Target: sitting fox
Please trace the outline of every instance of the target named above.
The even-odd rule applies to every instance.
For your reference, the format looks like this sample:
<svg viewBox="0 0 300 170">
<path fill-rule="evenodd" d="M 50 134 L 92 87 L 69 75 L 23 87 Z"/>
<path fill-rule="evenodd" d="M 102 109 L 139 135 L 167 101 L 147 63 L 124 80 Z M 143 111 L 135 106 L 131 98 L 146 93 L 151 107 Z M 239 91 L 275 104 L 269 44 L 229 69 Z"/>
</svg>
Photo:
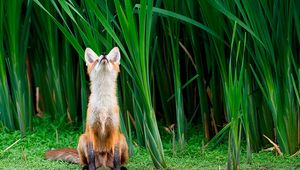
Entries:
<svg viewBox="0 0 300 170">
<path fill-rule="evenodd" d="M 46 159 L 55 160 L 63 160 L 75 163 L 80 163 L 84 169 L 89 169 L 91 170 L 100 167 L 116 169 L 120 169 L 120 165 L 124 164 L 128 159 L 128 148 L 126 140 L 124 136 L 120 131 L 119 110 L 118 101 L 116 93 L 117 84 L 116 83 L 119 71 L 120 59 L 120 54 L 119 49 L 116 47 L 110 51 L 108 55 L 101 55 L 98 57 L 94 51 L 89 48 L 85 49 L 85 59 L 90 80 L 90 86 L 91 94 L 89 98 L 86 121 L 86 132 L 80 136 L 77 149 L 64 149 L 50 150 L 45 154 Z"/>
</svg>

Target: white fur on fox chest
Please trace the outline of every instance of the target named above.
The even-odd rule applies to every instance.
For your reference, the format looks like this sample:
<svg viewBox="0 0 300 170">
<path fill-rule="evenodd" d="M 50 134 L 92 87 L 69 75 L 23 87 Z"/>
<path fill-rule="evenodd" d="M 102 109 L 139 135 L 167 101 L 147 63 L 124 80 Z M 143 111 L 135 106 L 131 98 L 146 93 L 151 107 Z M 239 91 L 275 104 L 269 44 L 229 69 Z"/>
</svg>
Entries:
<svg viewBox="0 0 300 170">
<path fill-rule="evenodd" d="M 101 73 L 97 75 L 92 73 L 90 79 L 91 77 L 91 95 L 89 99 L 89 105 L 91 113 L 88 116 L 87 120 L 92 127 L 94 123 L 100 123 L 102 126 L 101 132 L 104 132 L 105 128 L 105 124 L 108 119 L 111 119 L 112 121 L 113 126 L 117 128 L 119 127 L 119 113 L 115 113 L 115 108 L 118 107 L 118 103 L 116 95 L 116 85 L 115 81 L 117 75 L 114 75 L 114 73 L 106 72 L 101 72 Z"/>
</svg>

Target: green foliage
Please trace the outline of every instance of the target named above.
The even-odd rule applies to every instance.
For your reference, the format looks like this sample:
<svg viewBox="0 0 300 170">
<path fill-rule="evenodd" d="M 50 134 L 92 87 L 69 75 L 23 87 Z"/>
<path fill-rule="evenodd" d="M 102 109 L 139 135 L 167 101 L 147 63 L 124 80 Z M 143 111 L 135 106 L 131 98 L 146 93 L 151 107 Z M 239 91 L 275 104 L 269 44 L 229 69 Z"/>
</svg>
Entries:
<svg viewBox="0 0 300 170">
<path fill-rule="evenodd" d="M 15 129 L 15 126 L 13 118 L 13 114 L 11 111 L 11 98 L 9 89 L 8 82 L 6 75 L 7 75 L 6 70 L 6 61 L 5 63 L 6 57 L 4 47 L 4 35 L 5 37 L 4 30 L 4 26 L 3 28 L 4 22 L 4 1 L 3 1 L 1 2 L 0 3 L 0 13 L 1 11 L 0 18 L 0 51 L 0 74 L 1 78 L 0 89 L 0 105 L 1 103 L 0 112 L 0 116 L 5 126 L 11 129 Z"/>
<path fill-rule="evenodd" d="M 293 48 L 291 39 L 292 33 L 291 28 L 293 20 L 293 13 L 291 12 L 294 8 L 293 1 L 275 1 L 274 4 L 269 4 L 263 1 L 256 1 L 252 3 L 252 1 L 236 1 L 235 5 L 238 7 L 238 11 L 242 16 L 242 20 L 237 18 L 237 14 L 233 14 L 225 5 L 215 0 L 213 3 L 218 10 L 231 20 L 235 21 L 252 36 L 251 42 L 246 44 L 249 53 L 253 60 L 255 65 L 251 65 L 251 69 L 268 106 L 272 113 L 273 122 L 276 129 L 277 140 L 282 151 L 286 153 L 294 153 L 299 142 L 297 138 L 297 133 L 293 133 L 289 130 L 294 129 L 297 131 L 297 121 L 299 117 L 295 108 L 295 99 L 291 79 L 291 75 L 295 71 L 291 69 L 291 63 L 293 56 L 292 50 Z M 274 10 L 276 10 L 276 15 L 272 15 Z"/>
<path fill-rule="evenodd" d="M 121 1 L 98 0 L 68 1 L 26 0 L 14 1 L 0 3 L 0 119 L 3 125 L 10 129 L 21 129 L 23 133 L 30 128 L 34 107 L 38 113 L 45 112 L 45 116 L 51 115 L 52 119 L 70 123 L 84 125 L 86 114 L 88 95 L 88 82 L 83 59 L 85 47 L 91 47 L 98 54 L 109 51 L 114 45 L 121 49 L 121 70 L 118 82 L 118 92 L 120 108 L 121 131 L 125 134 L 132 154 L 142 154 L 134 151 L 133 143 L 138 147 L 145 146 L 156 168 L 173 167 L 174 163 L 164 153 L 178 155 L 192 153 L 202 155 L 190 150 L 189 141 L 194 137 L 187 132 L 196 124 L 202 127 L 197 133 L 204 134 L 204 139 L 194 139 L 198 147 L 204 149 L 204 143 L 209 146 L 216 145 L 228 138 L 228 169 L 232 163 L 234 170 L 243 167 L 243 141 L 246 141 L 247 163 L 256 161 L 253 153 L 271 145 L 264 139 L 263 134 L 272 140 L 284 154 L 292 154 L 299 150 L 300 134 L 299 124 L 300 86 L 299 48 L 300 40 L 300 3 L 295 0 L 280 1 L 250 0 L 237 0 L 233 1 L 213 0 L 182 1 L 162 0 Z M 157 122 L 161 122 L 161 126 L 167 127 L 172 135 L 172 147 L 165 147 L 160 136 L 165 132 L 160 129 Z M 181 153 L 175 153 L 178 146 Z M 224 168 L 226 158 L 222 159 Z M 39 87 L 39 96 L 35 87 Z"/>
<path fill-rule="evenodd" d="M 179 50 L 179 35 L 180 29 L 179 24 L 177 20 L 172 20 L 168 18 L 167 17 L 165 22 L 164 19 L 162 22 L 164 33 L 167 37 L 166 38 L 166 52 L 165 52 L 167 56 L 173 56 L 169 58 L 171 58 L 173 78 L 174 82 L 174 91 L 176 111 L 176 124 L 177 134 L 179 145 L 181 150 L 183 150 L 184 146 L 185 138 L 186 119 L 184 114 L 183 103 L 183 99 L 181 85 L 180 67 Z M 168 1 L 164 1 L 163 5 L 164 5 L 165 9 L 177 12 L 179 11 L 181 6 L 182 6 L 182 1 L 174 1 L 170 0 Z"/>
<path fill-rule="evenodd" d="M 1 60 L 0 58 L 1 80 L 0 92 L 1 116 L 4 124 L 13 129 L 19 129 L 24 133 L 31 128 L 31 119 L 33 112 L 32 99 L 30 85 L 31 85 L 29 71 L 27 48 L 28 46 L 29 31 L 31 23 L 32 0 L 21 0 L 23 1 L 14 0 L 7 3 L 1 2 L 1 31 L 0 36 L 1 40 Z"/>
</svg>

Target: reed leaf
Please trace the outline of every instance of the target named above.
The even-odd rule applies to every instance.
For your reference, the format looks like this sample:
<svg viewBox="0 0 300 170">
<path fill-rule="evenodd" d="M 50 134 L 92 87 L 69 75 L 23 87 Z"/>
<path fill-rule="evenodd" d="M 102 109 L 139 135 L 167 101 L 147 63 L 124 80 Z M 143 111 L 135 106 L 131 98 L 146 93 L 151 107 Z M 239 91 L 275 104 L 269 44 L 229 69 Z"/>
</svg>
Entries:
<svg viewBox="0 0 300 170">
<path fill-rule="evenodd" d="M 0 34 L 5 37 L 6 56 L 1 56 L 2 73 L 3 75 L 4 63 L 6 63 L 7 73 L 7 77 L 2 79 L 4 80 L 2 87 L 3 93 L 6 101 L 7 107 L 3 113 L 11 127 L 13 127 L 11 123 L 12 116 L 13 114 L 16 129 L 20 129 L 24 135 L 26 130 L 32 128 L 31 119 L 33 111 L 33 108 L 31 100 L 31 94 L 28 65 L 25 64 L 28 62 L 27 53 L 28 42 L 31 17 L 30 17 L 32 6 L 32 2 L 31 0 L 19 2 L 14 0 L 4 4 L 3 10 L 6 14 L 1 16 L 4 27 L 4 31 Z M 8 82 L 10 85 L 10 90 L 6 87 Z M 10 94 L 11 95 L 11 99 L 7 96 Z M 1 34 L 4 33 L 5 35 Z"/>
</svg>

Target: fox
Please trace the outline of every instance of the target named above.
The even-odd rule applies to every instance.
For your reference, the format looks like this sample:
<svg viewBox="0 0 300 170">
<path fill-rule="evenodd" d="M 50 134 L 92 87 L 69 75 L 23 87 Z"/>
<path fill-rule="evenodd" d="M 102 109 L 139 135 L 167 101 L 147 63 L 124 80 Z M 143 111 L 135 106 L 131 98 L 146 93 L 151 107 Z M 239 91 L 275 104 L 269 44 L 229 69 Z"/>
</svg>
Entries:
<svg viewBox="0 0 300 170">
<path fill-rule="evenodd" d="M 85 131 L 79 138 L 77 149 L 62 149 L 50 150 L 45 153 L 45 158 L 49 160 L 61 160 L 77 164 L 81 164 L 82 168 L 92 170 L 96 169 L 99 167 L 115 169 L 127 169 L 121 166 L 128 161 L 128 147 L 125 136 L 120 131 L 120 126 L 119 107 L 117 95 L 117 78 L 120 71 L 120 63 L 121 55 L 118 47 L 114 47 L 107 55 L 104 54 L 99 56 L 90 48 L 86 48 L 84 56 L 90 81 L 90 91 L 91 91 L 88 102 Z"/>
</svg>

